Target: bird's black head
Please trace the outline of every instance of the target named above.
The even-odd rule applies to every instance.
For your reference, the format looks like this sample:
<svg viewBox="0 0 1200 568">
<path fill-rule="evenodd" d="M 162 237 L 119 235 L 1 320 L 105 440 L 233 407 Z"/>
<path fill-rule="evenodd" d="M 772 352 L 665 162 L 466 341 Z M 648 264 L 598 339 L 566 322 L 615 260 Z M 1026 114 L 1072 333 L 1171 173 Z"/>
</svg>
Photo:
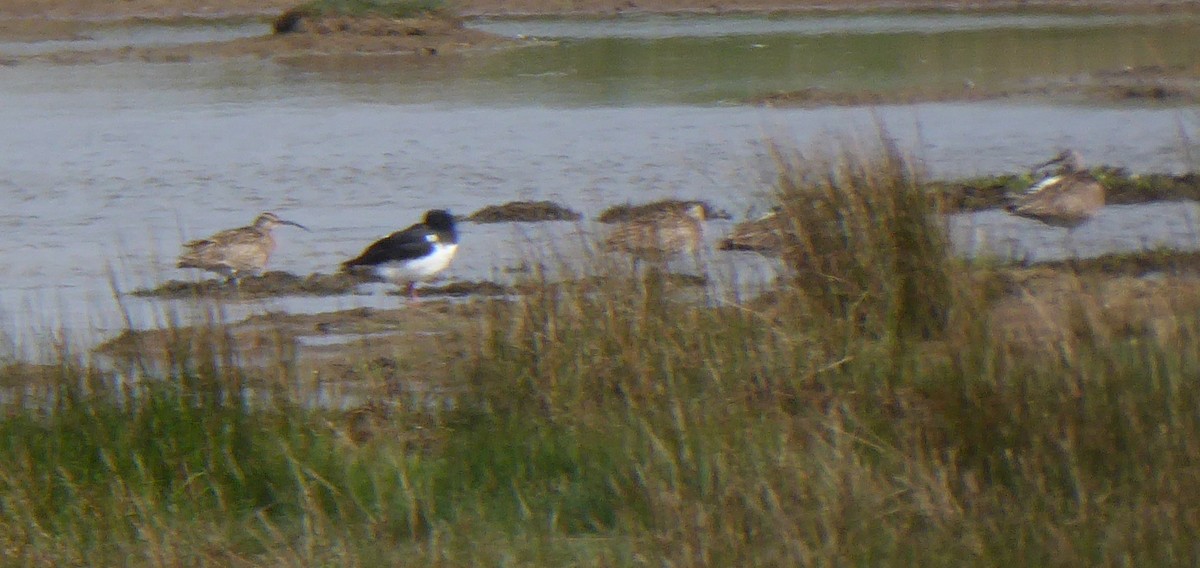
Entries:
<svg viewBox="0 0 1200 568">
<path fill-rule="evenodd" d="M 430 228 L 437 231 L 454 231 L 454 218 L 452 214 L 446 210 L 436 209 L 427 211 L 424 218 L 424 224 Z"/>
</svg>

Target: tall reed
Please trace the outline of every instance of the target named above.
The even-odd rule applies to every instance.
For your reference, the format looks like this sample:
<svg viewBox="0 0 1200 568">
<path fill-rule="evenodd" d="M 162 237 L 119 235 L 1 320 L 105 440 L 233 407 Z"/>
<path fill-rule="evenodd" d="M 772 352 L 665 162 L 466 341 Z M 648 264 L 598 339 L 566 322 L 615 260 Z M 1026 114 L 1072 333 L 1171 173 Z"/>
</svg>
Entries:
<svg viewBox="0 0 1200 568">
<path fill-rule="evenodd" d="M 1171 563 L 1197 556 L 1186 534 L 1200 527 L 1200 493 L 1191 489 L 1197 473 L 1186 465 L 1200 455 L 1200 386 L 1187 379 L 1200 371 L 1200 346 L 1189 340 L 1199 321 L 1194 310 L 1158 323 L 1167 332 L 1151 337 L 1113 332 L 1088 291 L 1058 300 L 1065 318 L 1045 322 L 1054 334 L 1014 336 L 990 307 L 999 293 L 990 267 L 976 267 L 952 256 L 937 199 L 925 191 L 917 170 L 885 141 L 877 154 L 844 153 L 817 161 L 777 152 L 788 275 L 771 295 L 749 303 L 708 307 L 678 299 L 687 295 L 650 271 L 612 278 L 603 285 L 550 286 L 490 315 L 490 338 L 479 356 L 466 431 L 477 432 L 470 456 L 486 486 L 524 488 L 522 503 L 533 503 L 541 485 L 543 507 L 525 510 L 531 522 L 620 537 L 639 556 L 665 563 L 726 565 L 909 564 L 937 565 Z M 588 495 L 585 507 L 565 508 L 552 495 Z M 489 497 L 499 503 L 513 498 L 500 489 Z"/>
</svg>

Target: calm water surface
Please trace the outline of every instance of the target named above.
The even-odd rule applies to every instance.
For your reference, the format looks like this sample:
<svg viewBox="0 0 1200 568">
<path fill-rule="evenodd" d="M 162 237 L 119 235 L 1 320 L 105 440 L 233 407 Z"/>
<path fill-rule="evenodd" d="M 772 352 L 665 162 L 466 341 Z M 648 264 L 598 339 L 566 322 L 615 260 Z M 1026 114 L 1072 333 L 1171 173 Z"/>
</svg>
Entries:
<svg viewBox="0 0 1200 568">
<path fill-rule="evenodd" d="M 0 68 L 0 227 L 0 261 L 5 267 L 0 308 L 19 348 L 45 342 L 28 330 L 63 329 L 94 342 L 124 325 L 110 292 L 109 271 L 123 290 L 196 275 L 172 267 L 181 241 L 249 222 L 259 210 L 273 210 L 314 229 L 311 233 L 281 227 L 272 268 L 298 273 L 327 272 L 375 238 L 415 221 L 426 208 L 445 207 L 460 213 L 515 199 L 554 199 L 592 216 L 611 204 L 669 197 L 706 199 L 740 218 L 763 207 L 762 192 L 771 170 L 762 148 L 769 138 L 808 148 L 855 134 L 869 139 L 879 121 L 939 177 L 1013 171 L 1048 157 L 1061 145 L 1080 149 L 1087 160 L 1147 171 L 1185 170 L 1182 138 L 1200 136 L 1200 112 L 1196 108 L 1068 105 L 1046 101 L 777 110 L 727 104 L 751 94 L 808 86 L 883 89 L 931 82 L 1000 81 L 1139 65 L 1194 62 L 1200 43 L 1195 22 L 1138 17 L 938 18 L 723 19 L 644 18 L 611 22 L 489 21 L 476 24 L 493 31 L 558 38 L 561 44 L 407 65 L 382 57 L 274 63 L 255 61 L 185 64 L 119 64 L 67 67 L 26 64 Z M 1112 207 L 1065 242 L 1063 232 L 992 211 L 955 219 L 955 235 L 966 253 L 986 247 L 1046 258 L 1156 245 L 1197 246 L 1192 206 Z M 533 226 L 465 224 L 452 278 L 491 278 L 530 255 L 573 255 L 593 226 L 559 223 Z M 363 295 L 315 299 L 284 299 L 243 305 L 244 312 L 272 309 L 317 311 L 400 302 L 375 287 Z M 717 270 L 768 279 L 775 266 L 753 254 L 712 255 Z M 164 309 L 155 301 L 129 301 L 135 326 L 156 325 Z M 708 236 L 716 240 L 730 223 L 712 222 Z M 147 30 L 130 36 L 157 38 Z"/>
</svg>

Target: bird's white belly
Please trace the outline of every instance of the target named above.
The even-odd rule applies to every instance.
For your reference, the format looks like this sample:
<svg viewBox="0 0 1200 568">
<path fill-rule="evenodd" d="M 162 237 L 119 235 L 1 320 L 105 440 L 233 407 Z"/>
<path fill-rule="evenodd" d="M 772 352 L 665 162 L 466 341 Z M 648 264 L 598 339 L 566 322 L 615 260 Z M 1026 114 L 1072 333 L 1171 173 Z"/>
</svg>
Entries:
<svg viewBox="0 0 1200 568">
<path fill-rule="evenodd" d="M 457 244 L 446 245 L 442 244 L 435 244 L 434 249 L 430 254 L 420 258 L 386 263 L 380 266 L 376 271 L 379 276 L 393 281 L 402 282 L 426 279 L 438 273 L 447 268 L 457 249 Z"/>
</svg>

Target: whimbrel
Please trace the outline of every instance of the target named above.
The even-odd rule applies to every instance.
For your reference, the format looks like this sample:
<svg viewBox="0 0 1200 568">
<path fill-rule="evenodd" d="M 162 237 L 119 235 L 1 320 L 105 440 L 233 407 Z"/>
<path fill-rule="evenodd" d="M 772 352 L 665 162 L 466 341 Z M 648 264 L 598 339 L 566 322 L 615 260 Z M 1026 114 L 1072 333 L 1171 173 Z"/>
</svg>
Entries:
<svg viewBox="0 0 1200 568">
<path fill-rule="evenodd" d="M 371 244 L 358 256 L 341 264 L 345 271 L 365 270 L 404 287 L 410 298 L 416 299 L 415 285 L 418 281 L 430 279 L 447 267 L 454 256 L 458 245 L 458 239 L 453 216 L 446 210 L 431 210 L 426 212 L 423 221 L 389 235 Z"/>
<path fill-rule="evenodd" d="M 1064 227 L 1071 230 L 1089 221 L 1105 204 L 1105 187 L 1082 166 L 1079 154 L 1072 150 L 1064 150 L 1050 160 L 1034 167 L 1032 171 L 1036 174 L 1047 167 L 1057 165 L 1058 169 L 1054 174 L 1036 183 L 1015 198 L 1007 209 L 1015 215 L 1034 219 L 1053 226 Z"/>
<path fill-rule="evenodd" d="M 778 254 L 782 247 L 782 233 L 785 221 L 777 208 L 764 216 L 735 225 L 727 236 L 719 241 L 717 248 L 721 250 L 752 251 L 768 254 Z"/>
<path fill-rule="evenodd" d="M 705 218 L 704 206 L 696 203 L 681 211 L 665 211 L 652 216 L 631 220 L 613 229 L 604 241 L 604 249 L 625 252 L 636 258 L 654 260 L 665 260 L 684 252 L 696 255 L 700 249 L 702 237 L 702 225 Z"/>
<path fill-rule="evenodd" d="M 272 212 L 264 212 L 258 216 L 253 225 L 221 231 L 203 239 L 194 240 L 184 244 L 184 251 L 178 258 L 177 268 L 197 268 L 221 274 L 236 285 L 240 283 L 240 278 L 246 274 L 256 275 L 261 273 L 267 264 L 276 244 L 271 232 L 278 225 L 291 225 L 307 230 L 304 226 L 294 222 L 282 219 Z"/>
</svg>

